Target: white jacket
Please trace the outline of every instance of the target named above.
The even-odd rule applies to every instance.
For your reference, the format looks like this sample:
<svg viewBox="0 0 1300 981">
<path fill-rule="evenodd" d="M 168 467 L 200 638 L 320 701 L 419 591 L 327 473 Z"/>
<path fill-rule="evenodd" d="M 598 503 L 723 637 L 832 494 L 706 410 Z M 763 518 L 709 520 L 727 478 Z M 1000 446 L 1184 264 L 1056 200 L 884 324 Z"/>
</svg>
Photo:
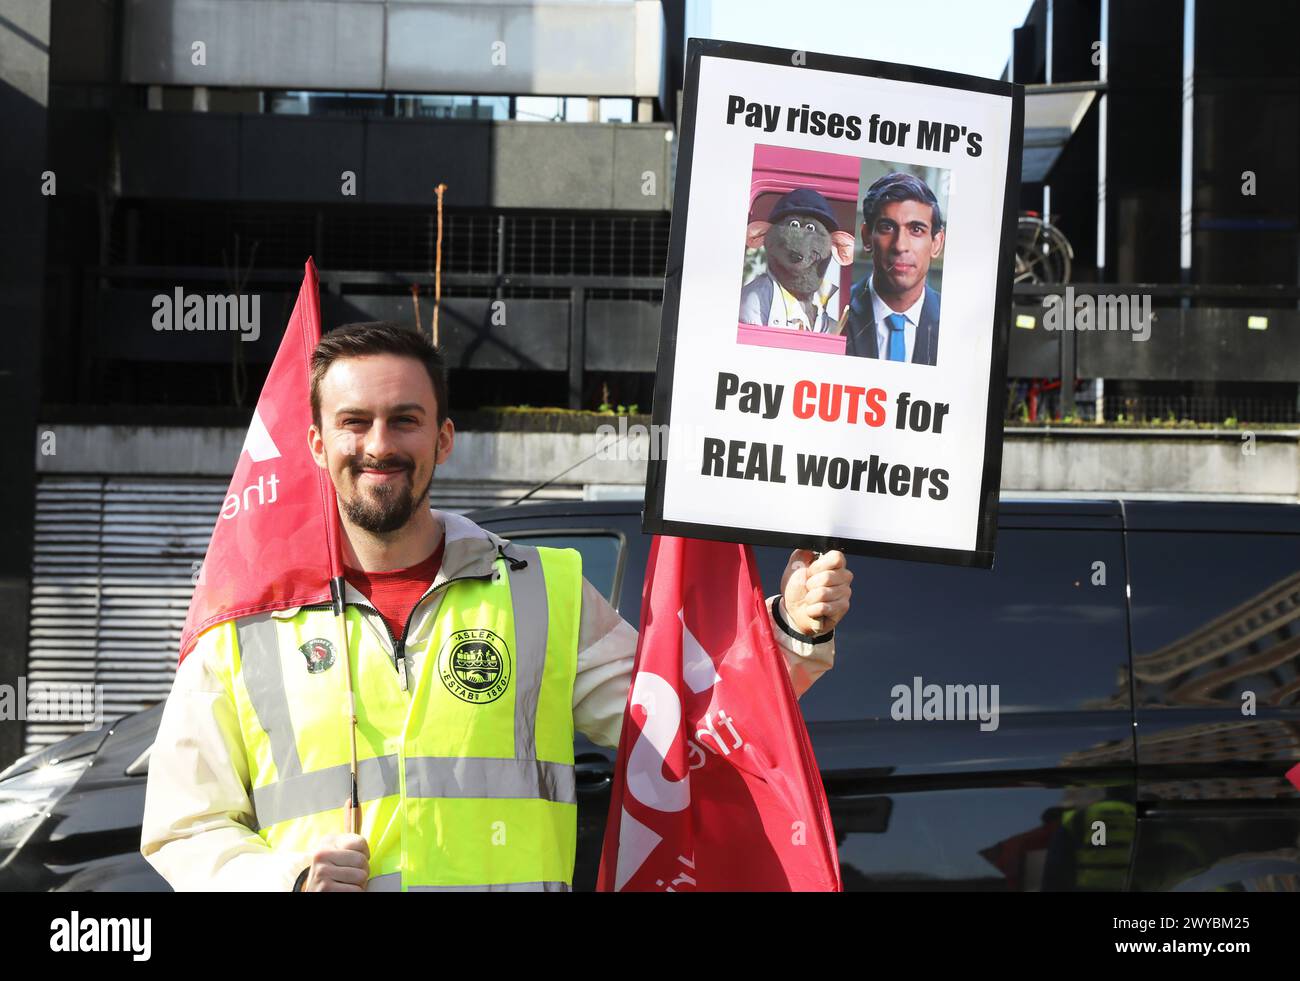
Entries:
<svg viewBox="0 0 1300 981">
<path fill-rule="evenodd" d="M 151 753 L 140 852 L 176 890 L 289 890 L 309 860 L 304 853 L 273 850 L 252 828 L 254 815 L 245 753 L 233 704 L 212 669 L 212 645 L 205 642 L 207 631 L 178 668 Z M 600 592 L 584 579 L 573 702 L 574 727 L 597 744 L 616 748 L 620 737 L 637 645 L 637 631 L 615 611 Z M 451 577 L 489 571 L 499 544 L 507 541 L 458 514 L 434 511 L 446 530 L 443 563 L 431 589 Z M 834 663 L 834 640 L 815 645 L 796 641 L 772 623 L 772 631 L 782 650 L 797 697 Z M 441 591 L 418 608 L 410 626 L 407 648 L 412 671 L 418 672 L 441 598 Z M 365 620 L 388 643 L 385 627 L 376 615 L 365 613 Z M 346 601 L 369 605 L 365 596 L 348 584 Z M 298 608 L 289 608 L 275 615 L 293 616 Z M 776 596 L 768 599 L 769 619 Z"/>
</svg>

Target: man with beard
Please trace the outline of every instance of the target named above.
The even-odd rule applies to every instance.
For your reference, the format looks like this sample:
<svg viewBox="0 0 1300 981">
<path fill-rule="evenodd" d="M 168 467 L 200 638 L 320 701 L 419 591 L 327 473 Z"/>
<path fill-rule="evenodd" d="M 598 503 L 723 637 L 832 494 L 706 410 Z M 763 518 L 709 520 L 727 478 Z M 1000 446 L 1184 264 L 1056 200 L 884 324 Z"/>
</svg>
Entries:
<svg viewBox="0 0 1300 981">
<path fill-rule="evenodd" d="M 853 287 L 850 303 L 841 315 L 841 328 L 846 340 L 846 355 L 932 365 L 936 365 L 941 295 L 926 283 L 931 261 L 941 254 L 945 239 L 945 224 L 936 196 L 924 182 L 909 174 L 893 171 L 872 183 L 863 201 L 861 235 L 864 248 L 872 255 L 872 273 Z"/>
<path fill-rule="evenodd" d="M 179 667 L 152 752 L 140 850 L 174 888 L 361 892 L 465 889 L 564 891 L 571 886 L 576 843 L 575 729 L 603 746 L 618 745 L 632 674 L 638 634 L 583 576 L 577 550 L 519 546 L 450 511 L 429 510 L 428 495 L 436 468 L 451 456 L 455 436 L 442 357 L 422 334 L 383 322 L 349 325 L 325 334 L 312 357 L 310 451 L 337 491 L 345 570 L 348 651 L 334 650 L 335 622 L 329 603 L 246 616 L 209 628 Z M 848 612 L 851 576 L 842 553 L 795 550 L 767 610 L 797 697 L 832 665 L 834 625 Z M 351 824 L 346 673 L 334 665 L 348 656 L 356 699 L 359 835 L 340 831 Z"/>
<path fill-rule="evenodd" d="M 849 232 L 840 231 L 830 205 L 822 194 L 810 188 L 797 188 L 783 195 L 774 205 L 767 220 L 751 222 L 747 229 L 747 248 L 765 247 L 767 272 L 743 286 L 738 321 L 746 324 L 825 332 L 836 326 L 827 312 L 828 305 L 838 286 L 824 283 L 827 270 L 834 259 L 838 267 L 852 262 L 853 238 Z"/>
</svg>

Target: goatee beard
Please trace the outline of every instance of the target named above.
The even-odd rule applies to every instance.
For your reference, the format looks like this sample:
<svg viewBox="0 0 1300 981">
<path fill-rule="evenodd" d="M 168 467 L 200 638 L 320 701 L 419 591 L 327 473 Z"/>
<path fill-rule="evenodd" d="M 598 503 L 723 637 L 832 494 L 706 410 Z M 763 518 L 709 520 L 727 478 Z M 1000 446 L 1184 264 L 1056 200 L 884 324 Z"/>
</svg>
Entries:
<svg viewBox="0 0 1300 981">
<path fill-rule="evenodd" d="M 404 487 L 373 487 L 374 498 L 357 484 L 358 489 L 355 498 L 345 500 L 340 495 L 339 502 L 343 513 L 354 526 L 374 534 L 389 534 L 402 528 L 408 523 L 418 507 L 427 507 L 428 495 L 436 470 L 436 464 L 432 467 L 428 480 L 420 493 L 412 495 L 405 494 Z M 354 467 L 353 471 L 359 478 L 359 470 Z M 405 473 L 410 474 L 411 470 L 407 468 Z"/>
</svg>

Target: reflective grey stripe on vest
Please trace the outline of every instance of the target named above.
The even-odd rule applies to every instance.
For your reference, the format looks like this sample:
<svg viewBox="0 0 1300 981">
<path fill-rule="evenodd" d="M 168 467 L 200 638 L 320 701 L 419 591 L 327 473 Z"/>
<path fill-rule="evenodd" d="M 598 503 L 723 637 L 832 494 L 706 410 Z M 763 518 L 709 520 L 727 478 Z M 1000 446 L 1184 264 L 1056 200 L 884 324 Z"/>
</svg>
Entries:
<svg viewBox="0 0 1300 981">
<path fill-rule="evenodd" d="M 546 761 L 474 757 L 407 757 L 406 762 L 406 791 L 409 798 L 537 798 L 562 803 L 576 803 L 574 765 Z"/>
<path fill-rule="evenodd" d="M 536 799 L 576 804 L 575 770 L 571 764 L 506 758 L 412 757 L 407 759 L 407 796 L 413 798 L 457 798 Z M 252 793 L 258 826 L 264 829 L 280 822 L 342 807 L 348 795 L 348 764 L 340 764 L 253 789 Z M 358 795 L 361 803 L 400 793 L 396 755 L 358 760 Z"/>
<path fill-rule="evenodd" d="M 415 885 L 408 887 L 408 892 L 461 892 L 465 891 L 504 892 L 568 892 L 572 890 L 568 883 L 555 881 L 530 882 L 475 885 L 429 886 Z M 366 884 L 366 892 L 401 892 L 401 873 L 388 873 L 371 878 Z"/>
<path fill-rule="evenodd" d="M 342 764 L 311 772 L 253 789 L 252 795 L 258 824 L 264 828 L 286 820 L 302 817 L 344 806 L 349 794 L 349 764 Z M 399 793 L 398 756 L 358 759 L 358 799 L 363 803 Z"/>
<path fill-rule="evenodd" d="M 514 620 L 517 669 L 514 728 L 516 758 L 523 760 L 536 758 L 536 720 L 545 664 L 549 622 L 546 586 L 540 555 L 536 547 L 512 545 L 512 551 L 517 552 L 527 564 L 523 569 L 509 571 L 509 582 Z"/>
<path fill-rule="evenodd" d="M 291 720 L 278 643 L 276 622 L 269 613 L 235 621 L 245 687 L 261 728 L 266 731 L 280 782 L 303 773 Z"/>
</svg>

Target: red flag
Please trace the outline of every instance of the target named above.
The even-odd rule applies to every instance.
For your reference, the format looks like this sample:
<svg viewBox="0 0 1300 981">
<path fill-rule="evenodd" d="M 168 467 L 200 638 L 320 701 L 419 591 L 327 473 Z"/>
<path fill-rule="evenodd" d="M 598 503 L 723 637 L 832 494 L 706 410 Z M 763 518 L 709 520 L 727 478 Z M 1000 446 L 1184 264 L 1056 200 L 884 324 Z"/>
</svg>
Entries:
<svg viewBox="0 0 1300 981">
<path fill-rule="evenodd" d="M 820 776 L 784 662 L 773 637 L 750 546 L 655 536 L 645 578 L 639 642 L 622 734 L 598 882 L 601 891 L 686 891 L 709 890 L 842 891 L 834 834 Z"/>
<path fill-rule="evenodd" d="M 308 369 L 311 356 L 321 336 L 317 273 L 309 258 L 293 313 L 263 388 L 206 552 L 181 636 L 180 660 L 191 651 L 199 634 L 215 624 L 237 617 L 284 607 L 326 602 L 331 599 L 330 578 L 340 570 L 338 517 L 332 482 L 325 470 L 317 466 L 308 449 L 307 432 L 312 423 Z"/>
</svg>

